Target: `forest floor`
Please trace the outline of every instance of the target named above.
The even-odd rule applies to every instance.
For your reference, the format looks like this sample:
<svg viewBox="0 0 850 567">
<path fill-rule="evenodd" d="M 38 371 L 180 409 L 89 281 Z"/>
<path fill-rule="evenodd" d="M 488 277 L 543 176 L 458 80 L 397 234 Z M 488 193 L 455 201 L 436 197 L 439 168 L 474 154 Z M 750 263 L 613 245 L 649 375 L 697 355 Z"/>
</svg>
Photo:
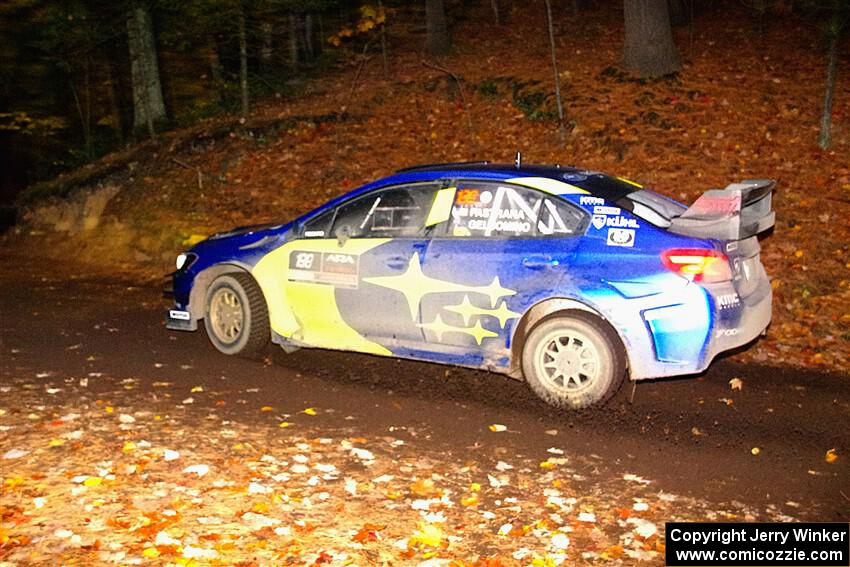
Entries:
<svg viewBox="0 0 850 567">
<path fill-rule="evenodd" d="M 423 567 L 576 566 L 663 566 L 665 521 L 849 521 L 850 384 L 845 375 L 717 361 L 703 378 L 641 382 L 634 393 L 625 388 L 605 407 L 569 413 L 543 404 L 523 383 L 486 372 L 366 355 L 308 349 L 288 354 L 275 347 L 264 360 L 222 359 L 202 333 L 165 332 L 159 289 L 122 278 L 68 275 L 67 267 L 0 252 L 0 262 L 17 267 L 0 275 L 0 482 L 0 567 L 51 565 L 418 565 Z"/>
<path fill-rule="evenodd" d="M 259 101 L 248 120 L 220 116 L 104 158 L 100 162 L 59 179 L 54 188 L 108 169 L 98 184 L 118 190 L 93 228 L 63 221 L 73 216 L 62 203 L 30 209 L 23 224 L 3 237 L 4 246 L 50 258 L 74 258 L 81 272 L 135 271 L 148 279 L 168 273 L 177 253 L 201 237 L 233 226 L 292 218 L 357 185 L 413 164 L 484 159 L 509 162 L 520 149 L 526 162 L 571 164 L 621 175 L 688 203 L 705 190 L 746 178 L 777 178 L 775 231 L 762 241 L 762 259 L 774 283 L 774 319 L 767 336 L 734 360 L 845 371 L 850 354 L 850 84 L 848 50 L 843 50 L 833 116 L 833 145 L 827 152 L 816 146 L 826 67 L 817 29 L 790 15 L 774 17 L 761 33 L 741 6 L 696 15 L 692 35 L 686 27 L 675 31 L 685 66 L 677 76 L 656 81 L 640 81 L 617 70 L 623 35 L 620 13 L 611 8 L 593 8 L 576 19 L 564 11 L 556 20 L 557 45 L 569 134 L 565 145 L 559 142 L 556 122 L 549 118 L 554 110 L 552 70 L 543 9 L 509 12 L 506 25 L 496 27 L 485 10 L 453 23 L 454 53 L 440 61 L 424 60 L 419 50 L 422 38 L 404 19 L 389 22 L 389 70 L 384 70 L 378 53 L 363 63 L 354 55 L 342 59 L 336 69 L 308 82 L 297 97 Z M 92 189 L 80 188 L 70 195 L 84 195 Z"/>
</svg>

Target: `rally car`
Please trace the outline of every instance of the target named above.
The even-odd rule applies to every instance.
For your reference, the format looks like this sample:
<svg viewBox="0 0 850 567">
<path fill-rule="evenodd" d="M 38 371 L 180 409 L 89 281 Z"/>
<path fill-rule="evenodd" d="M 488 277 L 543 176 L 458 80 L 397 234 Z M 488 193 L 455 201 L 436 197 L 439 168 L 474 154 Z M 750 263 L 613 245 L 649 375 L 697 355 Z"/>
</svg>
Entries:
<svg viewBox="0 0 850 567">
<path fill-rule="evenodd" d="M 605 401 L 617 391 L 626 376 L 633 380 L 696 373 L 705 370 L 718 353 L 747 344 L 759 336 L 770 322 L 772 290 L 760 259 L 757 235 L 773 227 L 772 180 L 749 180 L 706 192 L 690 208 L 630 181 L 596 172 L 558 166 L 504 165 L 480 162 L 411 167 L 352 191 L 285 224 L 245 227 L 214 235 L 179 256 L 173 278 L 174 307 L 167 314 L 168 329 L 195 331 L 202 320 L 214 348 L 228 355 L 258 355 L 270 341 L 290 350 L 301 346 L 345 350 L 486 369 L 525 380 L 542 399 L 558 407 L 579 408 Z"/>
</svg>

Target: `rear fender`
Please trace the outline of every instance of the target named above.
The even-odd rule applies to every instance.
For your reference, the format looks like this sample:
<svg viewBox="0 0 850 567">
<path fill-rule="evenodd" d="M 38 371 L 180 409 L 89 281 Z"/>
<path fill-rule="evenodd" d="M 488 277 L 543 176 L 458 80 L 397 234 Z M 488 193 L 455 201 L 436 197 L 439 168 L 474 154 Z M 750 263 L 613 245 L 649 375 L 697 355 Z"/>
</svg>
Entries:
<svg viewBox="0 0 850 567">
<path fill-rule="evenodd" d="M 511 352 L 510 367 L 507 374 L 513 378 L 522 379 L 522 352 L 526 338 L 532 329 L 543 320 L 558 313 L 563 313 L 571 311 L 579 311 L 591 314 L 610 327 L 614 335 L 623 343 L 622 338 L 616 330 L 599 311 L 586 304 L 574 299 L 564 298 L 551 298 L 536 304 L 526 311 L 514 330 L 511 342 Z M 628 362 L 628 352 L 624 350 L 625 356 Z"/>
</svg>

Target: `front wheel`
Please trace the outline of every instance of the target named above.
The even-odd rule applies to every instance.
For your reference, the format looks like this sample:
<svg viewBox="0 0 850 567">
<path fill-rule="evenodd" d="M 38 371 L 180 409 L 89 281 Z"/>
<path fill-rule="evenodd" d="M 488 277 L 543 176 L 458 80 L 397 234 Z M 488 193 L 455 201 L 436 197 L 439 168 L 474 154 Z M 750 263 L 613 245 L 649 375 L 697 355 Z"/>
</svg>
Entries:
<svg viewBox="0 0 850 567">
<path fill-rule="evenodd" d="M 207 334 L 214 347 L 224 354 L 256 357 L 263 351 L 270 339 L 270 330 L 268 314 L 265 299 L 260 288 L 247 273 L 232 273 L 222 275 L 215 279 L 208 290 L 206 298 L 206 309 L 204 321 Z"/>
<path fill-rule="evenodd" d="M 604 402 L 616 393 L 623 381 L 625 373 L 625 357 L 619 342 L 610 330 L 593 317 L 578 313 L 547 318 L 535 327 L 528 336 L 522 351 L 522 365 L 524 377 L 533 391 L 546 402 L 556 407 L 578 409 Z"/>
</svg>

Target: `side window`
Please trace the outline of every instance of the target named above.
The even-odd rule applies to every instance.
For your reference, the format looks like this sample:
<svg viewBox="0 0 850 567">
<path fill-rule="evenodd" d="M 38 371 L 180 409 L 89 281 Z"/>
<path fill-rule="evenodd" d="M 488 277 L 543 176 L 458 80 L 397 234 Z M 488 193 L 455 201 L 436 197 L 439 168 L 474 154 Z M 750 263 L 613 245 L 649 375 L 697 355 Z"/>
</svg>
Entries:
<svg viewBox="0 0 850 567">
<path fill-rule="evenodd" d="M 541 236 L 561 236 L 575 233 L 580 226 L 584 217 L 582 213 L 564 202 L 532 189 L 494 184 L 482 184 L 471 183 L 459 185 L 456 193 L 448 235 L 458 237 L 511 238 Z"/>
<path fill-rule="evenodd" d="M 331 234 L 333 237 L 340 231 L 346 231 L 350 238 L 410 237 L 424 235 L 426 217 L 433 202 L 437 187 L 429 184 L 425 185 L 397 187 L 373 192 L 338 207 Z"/>
<path fill-rule="evenodd" d="M 545 198 L 538 220 L 537 225 L 538 234 L 542 236 L 554 235 L 554 236 L 575 234 L 580 229 L 586 216 L 576 208 L 559 199 Z"/>
<path fill-rule="evenodd" d="M 307 221 L 304 225 L 302 235 L 306 238 L 328 238 L 329 234 L 330 224 L 333 219 L 334 212 L 333 208 Z"/>
</svg>

